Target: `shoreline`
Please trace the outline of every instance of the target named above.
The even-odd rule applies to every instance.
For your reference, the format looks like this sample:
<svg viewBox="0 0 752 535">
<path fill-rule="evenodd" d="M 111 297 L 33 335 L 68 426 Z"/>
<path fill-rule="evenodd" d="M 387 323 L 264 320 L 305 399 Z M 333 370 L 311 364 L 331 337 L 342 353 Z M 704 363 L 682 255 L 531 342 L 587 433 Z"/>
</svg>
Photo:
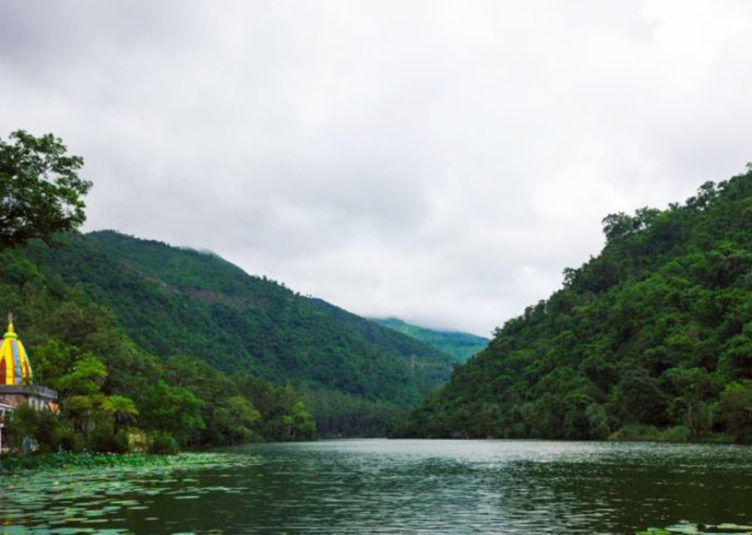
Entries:
<svg viewBox="0 0 752 535">
<path fill-rule="evenodd" d="M 0 475 L 16 473 L 25 470 L 39 471 L 72 468 L 86 468 L 127 466 L 132 467 L 161 465 L 166 466 L 172 465 L 171 459 L 178 457 L 182 454 L 132 453 L 6 453 L 0 455 Z M 673 444 L 750 445 L 735 441 L 733 436 L 718 434 L 705 434 L 697 437 L 678 436 L 668 430 L 655 433 L 636 433 L 632 430 L 624 429 L 616 432 L 604 440 L 567 440 L 551 438 L 506 438 L 488 437 L 484 439 L 476 439 L 405 437 L 368 437 L 389 440 L 408 440 L 412 439 L 425 440 L 511 440 L 558 441 L 578 443 L 585 442 L 632 442 Z M 210 451 L 203 450 L 185 451 L 181 453 L 207 453 L 216 452 L 222 448 L 211 448 Z M 337 437 L 328 440 L 362 439 L 365 437 Z"/>
<path fill-rule="evenodd" d="M 24 453 L 19 454 L 5 453 L 0 458 L 0 474 L 10 474 L 25 470 L 52 470 L 64 468 L 81 468 L 111 466 L 130 466 L 135 467 L 142 466 L 165 465 L 170 464 L 168 460 L 170 455 L 163 454 L 129 453 L 55 453 L 30 454 Z"/>
</svg>

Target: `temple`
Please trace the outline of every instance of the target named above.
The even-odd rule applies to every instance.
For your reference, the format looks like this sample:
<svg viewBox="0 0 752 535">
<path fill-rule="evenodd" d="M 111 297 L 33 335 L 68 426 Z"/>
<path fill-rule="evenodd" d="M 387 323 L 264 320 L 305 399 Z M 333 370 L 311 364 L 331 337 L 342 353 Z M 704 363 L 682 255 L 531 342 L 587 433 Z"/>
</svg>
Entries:
<svg viewBox="0 0 752 535">
<path fill-rule="evenodd" d="M 50 410 L 57 411 L 57 391 L 42 386 L 34 384 L 32 371 L 28 356 L 22 343 L 15 331 L 11 315 L 9 314 L 7 331 L 4 336 L 0 348 L 0 451 L 2 451 L 2 435 L 3 421 L 6 413 L 11 412 L 21 405 L 28 404 L 32 407 L 39 410 L 49 409 Z"/>
<path fill-rule="evenodd" d="M 0 346 L 0 376 L 3 385 L 26 385 L 31 383 L 32 373 L 28 358 L 24 347 L 21 341 L 15 332 L 12 320 L 12 315 L 9 314 L 7 331 Z"/>
</svg>

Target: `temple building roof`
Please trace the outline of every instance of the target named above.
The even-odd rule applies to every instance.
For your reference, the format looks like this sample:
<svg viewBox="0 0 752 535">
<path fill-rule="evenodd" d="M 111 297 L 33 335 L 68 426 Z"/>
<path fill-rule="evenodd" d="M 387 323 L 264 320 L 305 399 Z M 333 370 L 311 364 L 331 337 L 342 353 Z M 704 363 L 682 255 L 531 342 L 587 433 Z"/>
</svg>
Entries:
<svg viewBox="0 0 752 535">
<path fill-rule="evenodd" d="M 12 320 L 12 316 L 9 314 L 7 331 L 3 337 L 2 343 L 0 346 L 0 385 L 27 385 L 31 383 L 32 379 L 32 372 L 28 357 L 21 341 L 15 332 Z"/>
</svg>

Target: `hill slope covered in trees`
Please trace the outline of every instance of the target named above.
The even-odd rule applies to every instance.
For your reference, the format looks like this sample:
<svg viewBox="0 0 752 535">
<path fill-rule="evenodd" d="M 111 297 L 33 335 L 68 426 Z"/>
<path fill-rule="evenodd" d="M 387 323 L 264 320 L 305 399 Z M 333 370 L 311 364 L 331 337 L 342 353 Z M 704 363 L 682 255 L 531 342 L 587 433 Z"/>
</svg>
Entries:
<svg viewBox="0 0 752 535">
<path fill-rule="evenodd" d="M 107 308 L 92 301 L 80 286 L 70 287 L 60 277 L 30 260 L 32 238 L 54 244 L 85 221 L 84 198 L 92 183 L 77 176 L 84 159 L 68 154 L 63 141 L 49 133 L 38 138 L 21 130 L 12 133 L 8 142 L 0 141 L 0 309 L 16 311 L 16 328 L 31 350 L 34 374 L 22 380 L 58 390 L 59 410 L 37 411 L 26 403 L 1 418 L 7 441 L 16 452 L 29 448 L 42 452 L 76 451 L 123 452 L 131 450 L 172 451 L 179 447 L 228 444 L 253 440 L 292 440 L 311 437 L 316 427 L 299 394 L 289 386 L 278 386 L 246 373 L 231 377 L 192 357 L 179 357 L 161 362 L 134 342 L 123 331 Z M 27 253 L 18 248 L 28 244 Z"/>
<path fill-rule="evenodd" d="M 609 215 L 603 221 L 607 242 L 600 254 L 577 269 L 565 269 L 563 288 L 497 329 L 488 348 L 454 371 L 448 385 L 421 406 L 394 434 L 403 436 L 534 437 L 583 439 L 663 433 L 664 437 L 679 439 L 698 438 L 712 431 L 744 441 L 752 439 L 752 205 L 752 166 L 747 173 L 720 183 L 707 182 L 684 205 L 672 204 L 665 210 L 642 208 L 633 217 L 622 213 Z"/>
<path fill-rule="evenodd" d="M 59 277 L 68 285 L 76 286 L 93 301 L 108 306 L 124 332 L 145 350 L 164 359 L 187 355 L 196 357 L 225 373 L 248 372 L 278 384 L 290 383 L 303 392 L 317 419 L 321 433 L 370 434 L 383 433 L 385 422 L 416 403 L 433 388 L 447 380 L 451 365 L 449 356 L 394 331 L 379 326 L 318 299 L 302 297 L 274 281 L 252 276 L 213 254 L 172 247 L 156 241 L 141 240 L 108 230 L 70 238 L 68 246 L 51 248 L 39 243 L 29 244 L 22 252 L 47 275 Z"/>
<path fill-rule="evenodd" d="M 464 363 L 472 356 L 486 347 L 490 341 L 486 338 L 463 332 L 437 330 L 429 329 L 408 323 L 398 318 L 372 318 L 374 322 L 385 327 L 395 330 L 420 341 L 451 356 L 454 363 Z"/>
<path fill-rule="evenodd" d="M 15 326 L 29 352 L 35 383 L 53 388 L 59 392 L 60 413 L 21 408 L 4 421 L 12 443 L 17 450 L 23 437 L 31 437 L 42 451 L 91 451 L 120 452 L 142 448 L 157 452 L 171 451 L 180 446 L 224 445 L 253 440 L 292 440 L 312 437 L 316 427 L 299 394 L 290 386 L 278 386 L 247 373 L 228 375 L 193 357 L 182 356 L 160 361 L 126 335 L 108 308 L 95 302 L 79 287 L 70 287 L 58 276 L 44 272 L 19 249 L 0 250 L 0 309 L 14 311 Z"/>
</svg>

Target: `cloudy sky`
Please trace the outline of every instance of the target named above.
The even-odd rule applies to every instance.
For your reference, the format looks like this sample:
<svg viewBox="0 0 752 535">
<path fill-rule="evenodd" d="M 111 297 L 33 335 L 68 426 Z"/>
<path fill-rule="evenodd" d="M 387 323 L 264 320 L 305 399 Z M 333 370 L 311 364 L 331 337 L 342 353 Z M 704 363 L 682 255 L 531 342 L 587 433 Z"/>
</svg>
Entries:
<svg viewBox="0 0 752 535">
<path fill-rule="evenodd" d="M 609 213 L 685 200 L 705 179 L 721 180 L 739 172 L 752 157 L 752 3 L 745 1 L 348 1 L 140 1 L 0 0 L 0 136 L 20 127 L 36 134 L 53 132 L 86 161 L 84 175 L 93 181 L 85 230 L 110 228 L 138 236 L 214 251 L 254 274 L 263 274 L 364 316 L 396 316 L 432 327 L 460 329 L 484 335 L 561 286 L 563 267 L 578 266 L 603 247 L 600 220 Z"/>
</svg>

